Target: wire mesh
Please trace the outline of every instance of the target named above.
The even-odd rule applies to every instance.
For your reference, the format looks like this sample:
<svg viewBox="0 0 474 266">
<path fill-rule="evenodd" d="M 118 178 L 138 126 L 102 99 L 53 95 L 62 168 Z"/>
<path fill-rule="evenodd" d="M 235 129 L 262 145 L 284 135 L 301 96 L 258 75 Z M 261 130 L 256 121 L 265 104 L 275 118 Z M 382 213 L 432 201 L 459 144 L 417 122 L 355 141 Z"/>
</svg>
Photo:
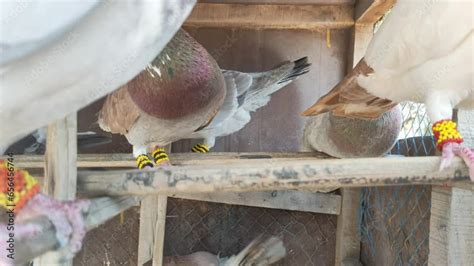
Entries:
<svg viewBox="0 0 474 266">
<path fill-rule="evenodd" d="M 261 234 L 277 236 L 281 238 L 287 250 L 287 256 L 275 265 L 334 265 L 334 253 L 337 218 L 333 215 L 252 207 L 176 199 L 169 199 L 168 204 L 164 251 L 165 255 L 184 255 L 199 251 L 207 251 L 222 257 L 233 255 L 239 252 L 254 239 Z"/>
<path fill-rule="evenodd" d="M 362 245 L 361 256 L 364 265 L 426 265 L 428 260 L 429 236 L 429 223 L 431 199 L 431 186 L 394 186 L 396 187 L 363 188 L 360 201 L 360 212 L 359 221 Z M 426 114 L 426 110 L 422 104 L 407 102 L 402 104 L 403 123 L 399 140 L 393 149 L 391 153 L 396 155 L 411 156 L 431 156 L 435 154 L 435 144 L 431 129 L 431 124 Z"/>
</svg>

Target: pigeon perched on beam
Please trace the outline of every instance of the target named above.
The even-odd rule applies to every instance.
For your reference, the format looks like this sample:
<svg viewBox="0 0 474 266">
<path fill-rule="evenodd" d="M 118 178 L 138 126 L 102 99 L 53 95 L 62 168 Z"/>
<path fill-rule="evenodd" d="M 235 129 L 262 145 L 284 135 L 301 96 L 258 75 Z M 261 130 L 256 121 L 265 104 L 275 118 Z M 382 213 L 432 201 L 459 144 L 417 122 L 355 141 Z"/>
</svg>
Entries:
<svg viewBox="0 0 474 266">
<path fill-rule="evenodd" d="M 8 1 L 2 4 L 2 18 L 0 30 L 0 77 L 1 81 L 0 92 L 0 150 L 4 150 L 13 143 L 33 131 L 82 108 L 129 81 L 141 71 L 162 49 L 173 36 L 190 13 L 197 0 L 125 1 L 70 1 L 66 3 L 55 1 Z"/>
<path fill-rule="evenodd" d="M 309 117 L 305 125 L 303 141 L 306 145 L 305 150 L 310 151 L 316 150 L 338 158 L 378 157 L 385 155 L 391 150 L 397 141 L 402 127 L 403 118 L 400 106 L 396 106 L 395 108 L 382 114 L 378 119 L 371 120 L 343 117 L 334 115 L 330 112 L 315 116 Z"/>
<path fill-rule="evenodd" d="M 474 182 L 474 153 L 471 149 L 461 146 L 462 138 L 452 117 L 454 108 L 465 109 L 474 109 L 474 56 L 473 49 L 474 24 L 472 20 L 473 1 L 421 1 L 399 0 L 388 15 L 371 42 L 363 58 L 349 74 L 334 88 L 303 113 L 309 116 L 331 111 L 333 115 L 366 119 L 376 119 L 402 101 L 412 101 L 426 104 L 427 114 L 433 123 L 433 132 L 437 142 L 438 149 L 442 150 L 441 170 L 450 164 L 454 155 L 462 157 L 470 170 L 470 177 Z"/>
<path fill-rule="evenodd" d="M 243 128 L 250 120 L 250 113 L 267 104 L 270 99 L 270 95 L 290 83 L 298 77 L 308 72 L 310 65 L 305 57 L 294 62 L 285 62 L 270 71 L 258 73 L 245 73 L 220 69 L 217 63 L 207 51 L 184 30 L 180 30 L 163 50 L 144 71 L 130 82 L 108 96 L 100 112 L 98 122 L 101 128 L 105 131 L 124 135 L 133 146 L 133 153 L 137 160 L 137 168 L 153 167 L 153 163 L 148 156 L 150 152 L 156 165 L 169 165 L 169 159 L 163 147 L 177 140 L 193 138 L 204 139 L 204 143 L 196 145 L 192 150 L 196 152 L 206 152 L 214 146 L 216 137 L 229 135 Z"/>
</svg>

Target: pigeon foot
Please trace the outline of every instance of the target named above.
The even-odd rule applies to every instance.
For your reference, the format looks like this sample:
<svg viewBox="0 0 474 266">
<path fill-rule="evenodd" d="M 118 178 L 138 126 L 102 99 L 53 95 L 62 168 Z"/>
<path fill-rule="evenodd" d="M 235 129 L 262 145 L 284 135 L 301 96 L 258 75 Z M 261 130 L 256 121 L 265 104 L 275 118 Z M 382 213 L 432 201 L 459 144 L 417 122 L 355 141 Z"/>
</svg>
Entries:
<svg viewBox="0 0 474 266">
<path fill-rule="evenodd" d="M 463 147 L 461 144 L 450 142 L 443 145 L 442 156 L 442 160 L 440 166 L 440 170 L 444 169 L 450 165 L 455 155 L 461 157 L 469 168 L 469 174 L 471 181 L 474 181 L 474 152 L 471 148 Z"/>
</svg>

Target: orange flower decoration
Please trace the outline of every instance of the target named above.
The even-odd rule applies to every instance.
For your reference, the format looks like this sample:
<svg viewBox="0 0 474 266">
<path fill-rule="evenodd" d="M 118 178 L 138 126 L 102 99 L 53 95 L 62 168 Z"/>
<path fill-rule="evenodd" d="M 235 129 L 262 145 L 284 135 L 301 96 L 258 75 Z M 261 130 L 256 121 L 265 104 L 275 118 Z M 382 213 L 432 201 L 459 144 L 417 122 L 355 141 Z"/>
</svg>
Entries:
<svg viewBox="0 0 474 266">
<path fill-rule="evenodd" d="M 28 172 L 24 170 L 20 170 L 16 168 L 10 163 L 8 161 L 0 160 L 0 205 L 6 209 L 11 209 L 13 208 L 16 214 L 33 196 L 34 196 L 38 193 L 40 188 L 39 184 L 36 179 L 31 176 Z"/>
</svg>

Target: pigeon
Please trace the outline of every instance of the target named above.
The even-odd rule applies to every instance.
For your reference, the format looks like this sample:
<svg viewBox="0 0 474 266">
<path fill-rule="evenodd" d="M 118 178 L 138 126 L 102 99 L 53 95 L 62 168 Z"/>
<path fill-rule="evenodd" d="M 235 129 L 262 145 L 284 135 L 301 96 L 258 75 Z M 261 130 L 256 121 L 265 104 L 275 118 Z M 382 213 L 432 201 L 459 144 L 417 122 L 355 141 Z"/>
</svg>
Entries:
<svg viewBox="0 0 474 266">
<path fill-rule="evenodd" d="M 197 0 L 129 1 L 100 1 L 96 0 L 60 2 L 59 1 L 9 1 L 2 3 L 0 35 L 0 81 L 0 125 L 9 125 L 0 127 L 0 152 L 10 145 L 34 130 L 66 116 L 89 104 L 129 81 L 141 71 L 162 49 L 178 30 L 191 11 Z"/>
<path fill-rule="evenodd" d="M 163 147 L 177 140 L 199 138 L 204 140 L 204 144 L 197 144 L 192 150 L 196 152 L 208 152 L 214 145 L 215 137 L 229 135 L 243 128 L 250 120 L 250 113 L 267 104 L 270 99 L 270 95 L 291 82 L 299 76 L 308 72 L 309 65 L 306 58 L 291 62 L 285 62 L 271 71 L 259 73 L 245 73 L 220 69 L 217 63 L 207 51 L 184 30 L 180 30 L 157 57 L 133 80 L 108 96 L 98 116 L 98 124 L 104 131 L 125 135 L 129 143 L 133 145 L 133 152 L 138 168 L 153 167 L 153 163 L 148 156 L 149 150 L 156 165 L 166 167 L 169 163 L 169 159 Z"/>
<path fill-rule="evenodd" d="M 393 109 L 382 114 L 380 118 L 369 120 L 337 116 L 329 112 L 320 115 L 309 117 L 306 123 L 303 135 L 304 151 L 310 151 L 316 150 L 338 158 L 379 157 L 388 153 L 393 147 L 397 141 L 401 130 L 403 121 L 401 109 L 399 105 L 393 108 Z"/>
<path fill-rule="evenodd" d="M 165 257 L 163 263 L 166 266 L 231 266 L 248 265 L 261 266 L 273 264 L 286 256 L 286 250 L 281 239 L 274 237 L 264 237 L 260 236 L 253 241 L 244 249 L 239 254 L 229 257 L 225 257 L 221 258 L 213 254 L 206 252 L 196 252 L 192 254 L 184 256 L 179 256 Z"/>
<path fill-rule="evenodd" d="M 411 101 L 426 104 L 427 114 L 433 123 L 433 131 L 438 147 L 442 152 L 441 170 L 450 165 L 454 155 L 461 156 L 469 168 L 470 179 L 474 181 L 474 153 L 471 149 L 461 146 L 462 138 L 452 117 L 454 108 L 463 109 L 474 109 L 473 56 L 473 30 L 472 13 L 474 1 L 435 1 L 425 0 L 421 1 L 399 0 L 388 15 L 374 36 L 363 58 L 347 76 L 327 94 L 319 99 L 315 104 L 305 111 L 303 115 L 312 116 L 330 111 L 337 116 L 365 119 L 376 119 L 399 103 L 405 101 Z"/>
</svg>

